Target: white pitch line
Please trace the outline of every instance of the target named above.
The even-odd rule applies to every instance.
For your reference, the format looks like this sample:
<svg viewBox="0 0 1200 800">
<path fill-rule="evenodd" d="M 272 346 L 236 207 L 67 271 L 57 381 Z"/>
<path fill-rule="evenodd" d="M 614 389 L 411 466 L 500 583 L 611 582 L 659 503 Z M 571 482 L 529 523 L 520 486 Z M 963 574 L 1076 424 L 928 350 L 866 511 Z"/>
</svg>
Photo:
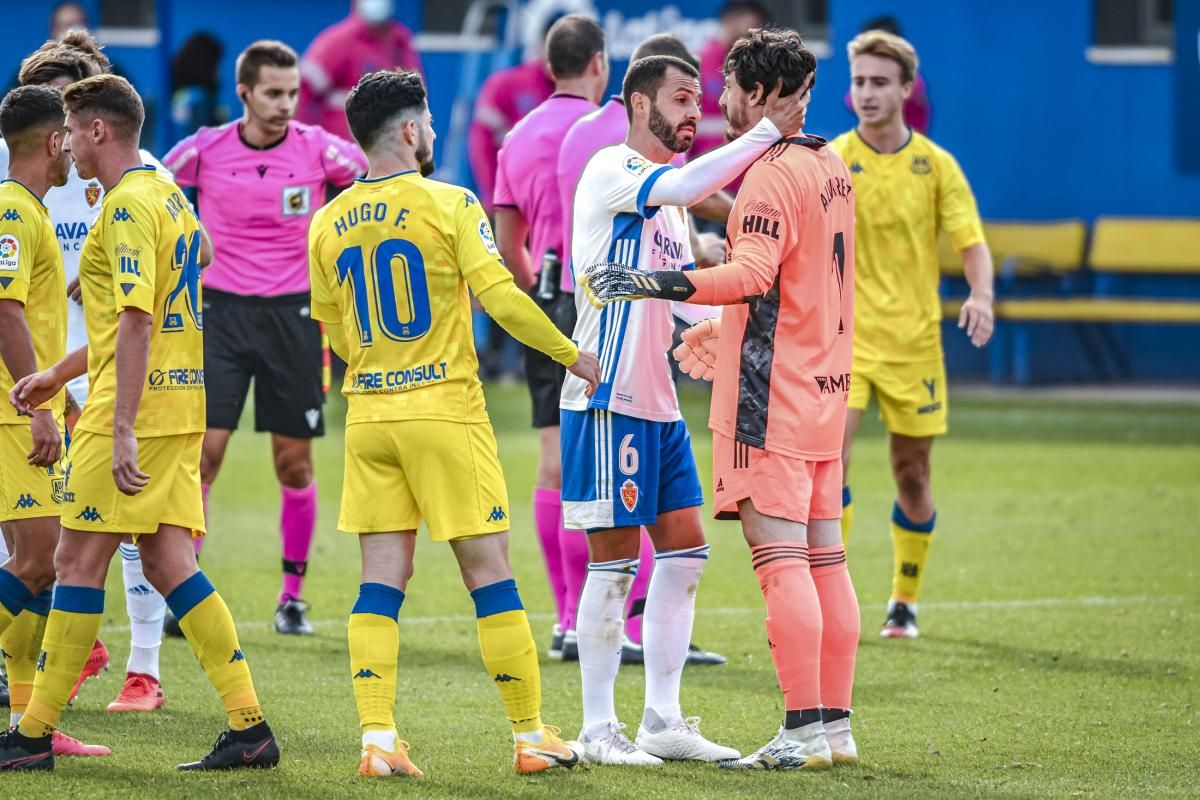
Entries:
<svg viewBox="0 0 1200 800">
<path fill-rule="evenodd" d="M 1130 604 L 1183 603 L 1185 598 L 1178 596 L 1150 595 L 1132 596 L 1090 596 L 1070 598 L 1034 598 L 1026 599 L 929 602 L 920 604 L 921 610 L 964 610 L 1115 606 Z M 446 615 L 414 616 L 402 614 L 400 618 L 401 626 L 423 625 L 467 624 L 475 621 L 475 617 L 468 615 Z M 766 607 L 753 607 L 697 608 L 697 616 L 726 616 L 763 615 Z M 236 623 L 239 630 L 271 630 L 274 622 L 253 620 Z M 310 622 L 314 628 L 321 629 L 345 627 L 346 619 L 321 619 Z M 531 621 L 551 621 L 557 616 L 549 612 L 532 612 L 527 614 Z M 129 625 L 114 625 L 103 628 L 108 633 L 130 632 Z"/>
</svg>

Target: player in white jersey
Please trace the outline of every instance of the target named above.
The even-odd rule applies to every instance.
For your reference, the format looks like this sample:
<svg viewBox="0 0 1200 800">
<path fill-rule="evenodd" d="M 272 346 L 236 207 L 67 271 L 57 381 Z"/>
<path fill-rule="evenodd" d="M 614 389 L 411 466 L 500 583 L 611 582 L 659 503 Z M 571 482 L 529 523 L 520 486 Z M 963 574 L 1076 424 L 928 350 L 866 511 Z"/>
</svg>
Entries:
<svg viewBox="0 0 1200 800">
<path fill-rule="evenodd" d="M 126 681 L 118 697 L 107 707 L 111 711 L 149 711 L 160 707 L 164 700 L 160 683 L 159 656 L 166 602 L 144 576 L 139 551 L 130 541 L 120 545 L 123 578 L 131 632 L 131 644 Z M 44 199 L 60 245 L 70 300 L 68 304 L 67 352 L 73 352 L 88 343 L 78 279 L 80 256 L 85 238 L 102 211 L 103 188 L 96 179 L 84 180 L 72 164 L 66 185 L 51 188 Z M 90 35 L 83 31 L 73 31 L 61 42 L 48 42 L 24 60 L 18 76 L 21 84 L 60 87 L 109 70 L 110 64 Z M 70 432 L 88 396 L 88 375 L 84 373 L 67 384 L 67 425 Z M 75 689 L 108 666 L 109 657 L 106 647 L 98 640 Z M 202 230 L 200 262 L 203 267 L 211 260 L 211 245 Z M 171 174 L 146 150 L 139 151 L 143 161 L 167 176 Z M 8 173 L 8 148 L 0 139 L 0 178 Z"/>
<path fill-rule="evenodd" d="M 577 282 L 575 342 L 600 354 L 601 384 L 589 399 L 582 383 L 568 376 L 561 398 L 564 525 L 589 532 L 589 566 L 576 620 L 583 689 L 584 721 L 580 738 L 588 761 L 605 764 L 658 765 L 665 759 L 716 761 L 735 757 L 736 750 L 707 741 L 680 710 L 680 678 L 692 632 L 696 590 L 708 553 L 699 514 L 703 497 L 688 431 L 680 413 L 667 354 L 672 342 L 673 313 L 694 324 L 717 310 L 664 303 L 615 303 L 596 310 Z M 686 209 L 724 186 L 780 139 L 780 130 L 796 130 L 804 117 L 803 93 L 781 100 L 773 91 L 762 122 L 741 138 L 676 170 L 668 162 L 691 147 L 699 117 L 699 72 L 685 61 L 669 56 L 652 56 L 632 63 L 622 89 L 631 129 L 625 143 L 601 150 L 587 163 L 574 194 L 571 265 L 577 273 L 598 262 L 615 262 L 643 270 L 682 272 L 694 268 Z M 613 689 L 620 661 L 625 603 L 637 568 L 641 525 L 649 530 L 657 556 L 644 611 L 643 640 L 646 683 L 645 709 L 635 744 L 624 735 L 615 713 Z"/>
</svg>

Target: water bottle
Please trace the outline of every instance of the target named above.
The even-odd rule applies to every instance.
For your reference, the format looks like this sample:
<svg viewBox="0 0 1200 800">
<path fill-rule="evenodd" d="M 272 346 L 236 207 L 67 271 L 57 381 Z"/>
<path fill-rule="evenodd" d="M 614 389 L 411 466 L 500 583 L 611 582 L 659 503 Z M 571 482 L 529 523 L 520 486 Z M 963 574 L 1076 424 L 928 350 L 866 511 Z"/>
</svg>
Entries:
<svg viewBox="0 0 1200 800">
<path fill-rule="evenodd" d="M 553 249 L 547 249 L 543 256 L 536 292 L 537 298 L 547 301 L 553 300 L 557 296 L 561 282 L 561 262 Z"/>
</svg>

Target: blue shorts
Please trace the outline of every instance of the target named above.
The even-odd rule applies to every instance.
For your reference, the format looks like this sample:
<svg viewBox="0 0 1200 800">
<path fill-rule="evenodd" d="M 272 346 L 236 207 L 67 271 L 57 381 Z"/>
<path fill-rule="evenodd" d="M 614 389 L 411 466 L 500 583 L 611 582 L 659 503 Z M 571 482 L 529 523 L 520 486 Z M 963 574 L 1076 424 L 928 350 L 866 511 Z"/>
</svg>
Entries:
<svg viewBox="0 0 1200 800">
<path fill-rule="evenodd" d="M 703 494 L 685 421 L 653 422 L 602 410 L 575 411 L 561 410 L 562 500 L 565 528 L 591 531 L 655 524 L 660 514 L 704 504 Z"/>
</svg>

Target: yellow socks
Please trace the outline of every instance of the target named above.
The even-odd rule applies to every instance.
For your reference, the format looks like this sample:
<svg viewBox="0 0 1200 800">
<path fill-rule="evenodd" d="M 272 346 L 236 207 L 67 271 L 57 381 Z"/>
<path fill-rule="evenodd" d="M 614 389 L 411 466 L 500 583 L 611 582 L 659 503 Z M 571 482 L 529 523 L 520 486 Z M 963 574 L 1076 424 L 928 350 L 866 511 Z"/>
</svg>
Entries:
<svg viewBox="0 0 1200 800">
<path fill-rule="evenodd" d="M 0 648 L 4 655 L 10 690 L 10 725 L 16 725 L 25 711 L 31 697 L 36 674 L 36 665 L 40 652 L 52 600 L 52 593 L 49 589 L 33 599 L 0 637 Z"/>
<path fill-rule="evenodd" d="M 399 638 L 398 615 L 405 596 L 400 589 L 380 583 L 363 583 L 349 619 L 348 633 L 351 677 L 362 733 L 395 732 L 394 711 L 396 693 Z"/>
<path fill-rule="evenodd" d="M 542 729 L 540 713 L 541 700 L 540 671 L 534 641 L 514 580 L 510 579 L 475 589 L 471 594 L 476 609 L 478 634 L 483 661 L 500 694 L 515 735 L 534 734 Z"/>
<path fill-rule="evenodd" d="M 926 522 L 914 523 L 903 512 L 898 503 L 894 505 L 891 527 L 891 534 L 893 543 L 894 567 L 892 599 L 912 605 L 918 602 L 929 554 L 936 517 L 936 513 Z"/>
<path fill-rule="evenodd" d="M 233 619 L 226 605 L 202 571 L 198 571 L 171 591 L 166 601 L 212 684 L 221 697 L 226 709 L 230 728 L 236 731 L 245 729 L 264 721 L 264 717 L 254 689 L 250 671 L 239 643 Z"/>
<path fill-rule="evenodd" d="M 854 507 L 850 488 L 847 486 L 843 486 L 842 497 L 843 508 L 841 520 L 841 532 L 843 547 L 848 546 L 848 542 L 851 534 L 854 518 Z"/>
<path fill-rule="evenodd" d="M 35 738 L 47 736 L 54 730 L 72 689 L 92 649 L 100 627 L 104 603 L 104 590 L 91 587 L 59 585 L 55 590 L 42 644 L 42 652 L 37 663 L 33 694 L 18 727 L 23 735 Z"/>
</svg>

